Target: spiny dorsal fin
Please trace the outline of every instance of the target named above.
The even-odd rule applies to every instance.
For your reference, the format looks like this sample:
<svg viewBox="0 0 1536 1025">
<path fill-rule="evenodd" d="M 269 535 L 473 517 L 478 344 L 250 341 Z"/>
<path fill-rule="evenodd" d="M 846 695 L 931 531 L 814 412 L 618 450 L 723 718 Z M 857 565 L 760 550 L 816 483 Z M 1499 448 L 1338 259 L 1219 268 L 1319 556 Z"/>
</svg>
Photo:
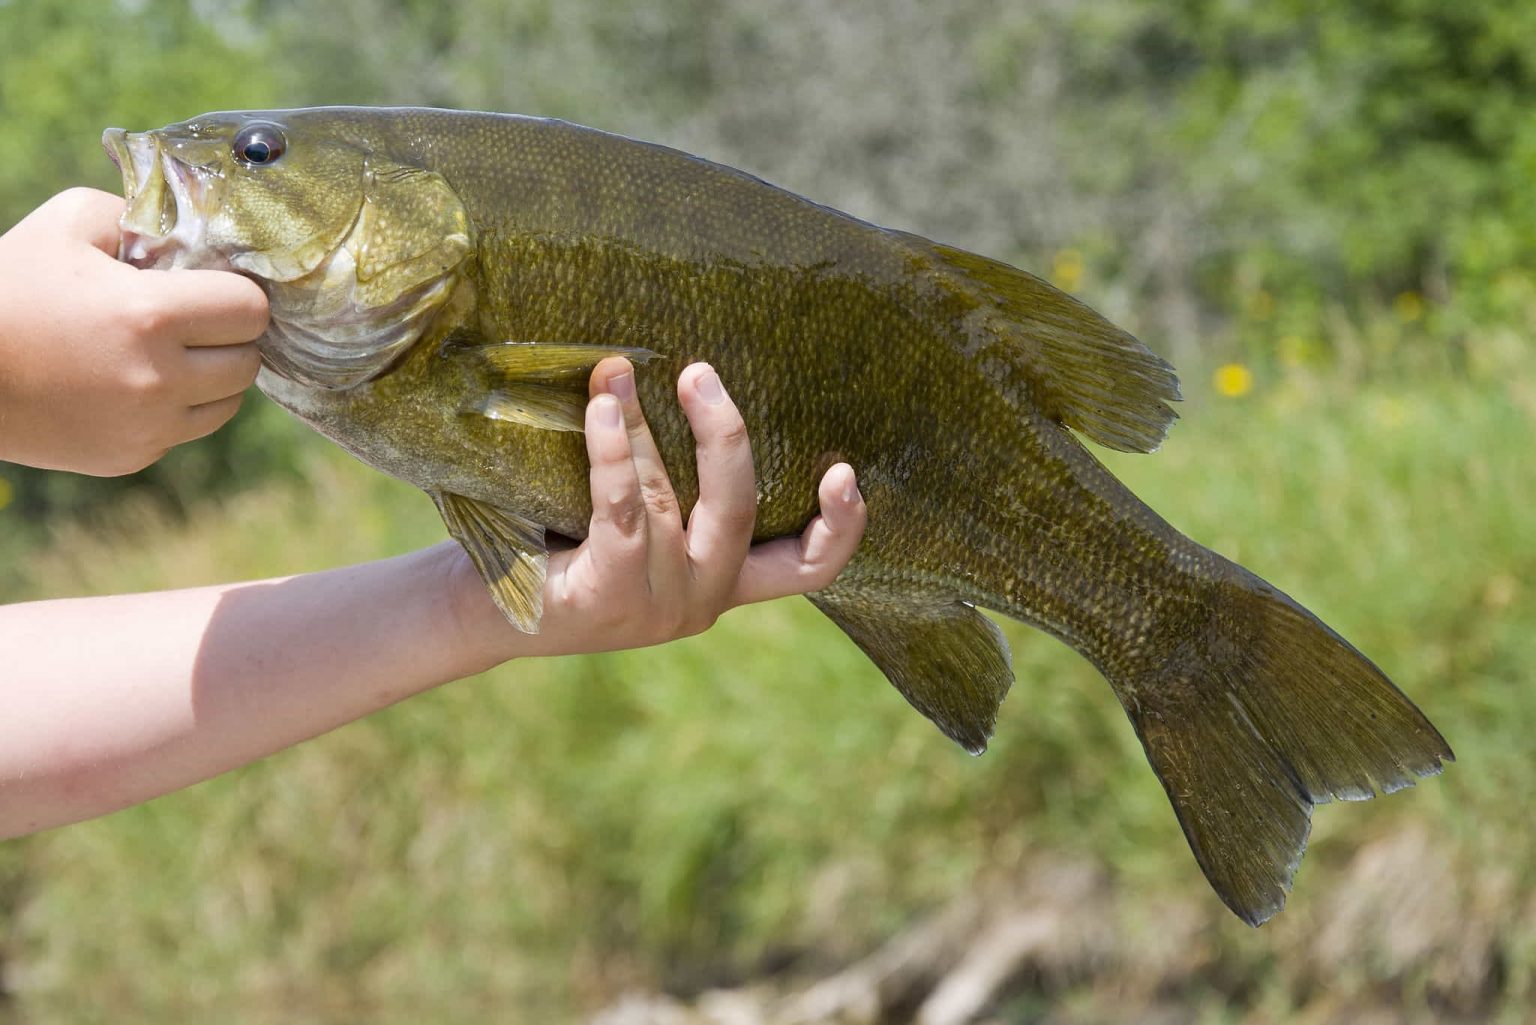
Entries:
<svg viewBox="0 0 1536 1025">
<path fill-rule="evenodd" d="M 641 365 L 658 356 L 654 351 L 642 348 L 562 343 L 505 342 L 492 344 L 464 345 L 450 349 L 451 357 L 466 361 L 474 382 L 468 391 L 461 411 L 545 430 L 583 432 L 587 377 L 599 361 L 617 355 Z"/>
<path fill-rule="evenodd" d="M 1012 343 L 1033 386 L 1033 395 L 1052 416 L 1101 445 L 1121 451 L 1151 452 L 1160 445 L 1177 415 L 1167 404 L 1181 399 L 1177 375 L 1171 366 L 1141 343 L 1084 304 L 1037 277 L 997 261 L 951 247 L 932 244 L 932 249 L 948 269 L 962 276 L 963 286 L 996 309 L 997 315 L 988 319 L 988 326 Z"/>
<path fill-rule="evenodd" d="M 542 598 L 547 559 L 543 527 L 519 515 L 481 501 L 446 492 L 432 492 L 431 496 L 439 509 L 449 532 L 463 547 L 488 587 L 495 602 L 509 621 L 524 633 L 537 633 L 542 611 Z"/>
<path fill-rule="evenodd" d="M 909 703 L 973 755 L 983 753 L 993 731 L 999 707 L 1013 680 L 1007 643 L 998 627 L 971 605 L 959 602 L 927 607 L 913 606 L 910 601 L 884 599 L 837 586 L 807 596 L 871 658 Z"/>
</svg>

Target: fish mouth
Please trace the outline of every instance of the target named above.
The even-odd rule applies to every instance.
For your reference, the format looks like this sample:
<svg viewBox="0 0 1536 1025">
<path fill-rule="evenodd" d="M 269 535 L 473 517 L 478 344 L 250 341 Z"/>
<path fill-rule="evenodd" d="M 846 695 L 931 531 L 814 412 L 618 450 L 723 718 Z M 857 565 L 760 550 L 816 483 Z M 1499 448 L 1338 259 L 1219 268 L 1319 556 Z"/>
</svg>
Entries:
<svg viewBox="0 0 1536 1025">
<path fill-rule="evenodd" d="M 102 144 L 122 175 L 125 209 L 120 221 L 119 259 L 145 270 L 195 267 L 224 269 L 228 262 L 212 258 L 205 246 L 208 210 L 212 209 L 212 194 L 220 176 L 216 170 L 179 159 L 155 132 L 132 133 L 113 127 L 104 132 Z"/>
</svg>

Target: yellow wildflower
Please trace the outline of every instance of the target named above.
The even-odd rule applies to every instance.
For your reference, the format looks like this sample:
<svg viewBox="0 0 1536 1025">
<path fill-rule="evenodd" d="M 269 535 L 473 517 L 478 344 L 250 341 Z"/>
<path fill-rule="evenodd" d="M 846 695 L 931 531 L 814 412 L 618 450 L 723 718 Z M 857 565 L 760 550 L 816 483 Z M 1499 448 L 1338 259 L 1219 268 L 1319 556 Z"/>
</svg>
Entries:
<svg viewBox="0 0 1536 1025">
<path fill-rule="evenodd" d="M 1230 363 L 1217 368 L 1213 378 L 1214 386 L 1218 393 L 1227 398 L 1239 398 L 1249 393 L 1252 389 L 1254 381 L 1252 372 L 1245 366 L 1239 363 Z"/>
<path fill-rule="evenodd" d="M 14 498 L 14 486 L 4 477 L 0 475 L 0 510 L 4 509 L 10 505 Z"/>
</svg>

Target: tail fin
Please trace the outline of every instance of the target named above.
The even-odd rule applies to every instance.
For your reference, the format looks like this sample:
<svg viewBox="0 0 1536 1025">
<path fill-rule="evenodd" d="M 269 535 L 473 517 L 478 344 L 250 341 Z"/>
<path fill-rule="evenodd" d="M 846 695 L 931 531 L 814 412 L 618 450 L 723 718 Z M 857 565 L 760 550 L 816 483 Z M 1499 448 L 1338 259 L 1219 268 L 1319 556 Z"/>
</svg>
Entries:
<svg viewBox="0 0 1536 1025">
<path fill-rule="evenodd" d="M 1454 757 L 1447 743 L 1420 711 L 1367 659 L 1302 606 L 1234 564 L 1204 632 L 1187 640 L 1166 660 L 1136 679 L 1113 681 L 1203 872 L 1222 900 L 1251 926 L 1261 924 L 1281 909 L 1308 839 L 1312 806 L 1335 799 L 1362 800 L 1411 785 L 1417 777 L 1438 773 Z"/>
</svg>

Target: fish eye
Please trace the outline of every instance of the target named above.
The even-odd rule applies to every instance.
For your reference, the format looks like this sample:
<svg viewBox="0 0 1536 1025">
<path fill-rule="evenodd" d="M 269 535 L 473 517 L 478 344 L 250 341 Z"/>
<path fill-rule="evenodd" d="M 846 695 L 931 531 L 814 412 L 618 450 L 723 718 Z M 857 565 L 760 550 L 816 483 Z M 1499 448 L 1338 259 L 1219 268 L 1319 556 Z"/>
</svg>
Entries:
<svg viewBox="0 0 1536 1025">
<path fill-rule="evenodd" d="M 265 166 L 275 163 L 286 151 L 286 140 L 282 131 L 276 125 L 265 123 L 254 123 L 242 127 L 233 140 L 232 151 L 237 160 L 248 166 Z"/>
</svg>

